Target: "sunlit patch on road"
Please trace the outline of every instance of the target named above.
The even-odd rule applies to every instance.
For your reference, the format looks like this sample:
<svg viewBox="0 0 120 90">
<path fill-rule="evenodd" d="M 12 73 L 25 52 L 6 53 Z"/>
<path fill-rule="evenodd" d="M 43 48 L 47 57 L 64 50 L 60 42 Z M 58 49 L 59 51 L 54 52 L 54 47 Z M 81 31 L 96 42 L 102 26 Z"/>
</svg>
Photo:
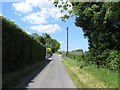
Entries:
<svg viewBox="0 0 120 90">
<path fill-rule="evenodd" d="M 47 59 L 50 60 L 54 60 L 54 58 L 50 57 L 52 58 Z"/>
</svg>

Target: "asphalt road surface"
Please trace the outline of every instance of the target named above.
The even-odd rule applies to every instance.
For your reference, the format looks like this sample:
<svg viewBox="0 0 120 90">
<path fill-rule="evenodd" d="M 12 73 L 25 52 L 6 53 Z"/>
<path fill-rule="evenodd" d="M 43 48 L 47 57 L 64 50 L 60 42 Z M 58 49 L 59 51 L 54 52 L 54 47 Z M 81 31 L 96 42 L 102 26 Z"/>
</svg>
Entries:
<svg viewBox="0 0 120 90">
<path fill-rule="evenodd" d="M 72 81 L 64 68 L 64 67 L 61 62 L 62 58 L 60 55 L 54 54 L 51 59 L 51 61 L 38 75 L 31 81 L 26 88 L 75 88 L 75 87 Z"/>
</svg>

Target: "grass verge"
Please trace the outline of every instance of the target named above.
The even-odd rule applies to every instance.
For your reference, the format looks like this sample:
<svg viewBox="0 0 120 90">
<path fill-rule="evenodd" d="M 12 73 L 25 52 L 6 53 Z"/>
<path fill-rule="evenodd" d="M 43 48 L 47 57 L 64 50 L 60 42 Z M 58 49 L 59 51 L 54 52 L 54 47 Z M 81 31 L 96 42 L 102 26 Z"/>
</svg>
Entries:
<svg viewBox="0 0 120 90">
<path fill-rule="evenodd" d="M 69 59 L 71 58 L 65 58 L 67 59 L 62 61 L 62 62 L 64 65 L 66 69 L 70 76 L 77 88 L 118 88 L 118 73 L 113 71 L 107 70 L 109 69 L 101 68 L 97 68 L 96 66 L 89 64 L 85 65 L 85 64 L 86 63 L 75 60 Z"/>
<path fill-rule="evenodd" d="M 26 77 L 33 73 L 33 71 L 34 71 L 39 68 L 43 68 L 48 62 L 49 61 L 45 60 L 39 63 L 34 64 L 30 66 L 28 66 L 24 68 L 13 73 L 10 73 L 3 76 L 2 81 L 2 88 L 12 88 L 21 82 L 21 80 L 22 80 Z"/>
<path fill-rule="evenodd" d="M 85 85 L 79 80 L 77 75 L 73 72 L 72 71 L 70 68 L 69 64 L 65 61 L 63 61 L 61 62 L 65 65 L 64 66 L 69 74 L 72 80 L 77 87 L 78 88 L 83 88 L 88 86 Z"/>
<path fill-rule="evenodd" d="M 85 71 L 86 71 L 92 75 L 96 78 L 99 79 L 99 80 L 105 82 L 103 83 L 107 83 L 105 84 L 112 88 L 118 88 L 118 72 L 111 71 L 107 69 L 103 68 L 96 68 L 96 66 L 92 65 L 90 65 L 82 69 Z"/>
</svg>

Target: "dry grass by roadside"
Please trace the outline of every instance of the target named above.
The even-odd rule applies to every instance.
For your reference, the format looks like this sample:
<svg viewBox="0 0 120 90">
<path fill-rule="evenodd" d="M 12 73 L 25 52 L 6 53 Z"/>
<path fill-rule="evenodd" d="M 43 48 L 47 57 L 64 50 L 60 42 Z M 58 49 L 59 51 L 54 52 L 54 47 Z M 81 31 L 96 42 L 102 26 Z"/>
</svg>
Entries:
<svg viewBox="0 0 120 90">
<path fill-rule="evenodd" d="M 93 76 L 87 72 L 86 72 L 81 69 L 77 67 L 70 67 L 71 71 L 73 72 L 78 76 L 79 80 L 89 87 L 92 88 L 107 88 L 110 86 L 108 86 L 103 82 L 98 80 Z"/>
<path fill-rule="evenodd" d="M 62 63 L 63 63 L 65 68 L 69 74 L 72 80 L 77 88 L 85 88 L 86 87 L 87 89 L 87 86 L 79 80 L 79 79 L 78 75 L 73 72 L 70 67 L 66 62 L 62 61 Z"/>
<path fill-rule="evenodd" d="M 100 70 L 100 72 L 96 70 L 99 70 L 98 68 L 94 67 L 94 72 L 91 72 L 93 71 L 89 69 L 92 67 L 93 68 L 92 66 L 89 66 L 89 65 L 82 68 L 81 69 L 78 63 L 80 63 L 74 60 L 72 60 L 68 58 L 67 59 L 62 61 L 62 62 L 70 75 L 71 78 L 75 84 L 78 88 L 116 88 L 118 87 L 117 83 L 118 85 L 117 81 L 117 77 L 116 75 L 118 74 L 113 75 L 113 73 L 110 73 L 110 72 L 106 70 L 106 73 L 109 73 L 109 77 L 107 74 L 104 74 L 104 70 L 102 71 Z M 113 79 L 110 77 L 112 77 L 115 79 L 113 80 L 112 80 L 108 79 L 108 80 L 105 78 L 109 78 Z M 102 76 L 102 72 L 103 73 L 104 76 Z M 94 74 L 99 73 L 96 75 Z"/>
</svg>

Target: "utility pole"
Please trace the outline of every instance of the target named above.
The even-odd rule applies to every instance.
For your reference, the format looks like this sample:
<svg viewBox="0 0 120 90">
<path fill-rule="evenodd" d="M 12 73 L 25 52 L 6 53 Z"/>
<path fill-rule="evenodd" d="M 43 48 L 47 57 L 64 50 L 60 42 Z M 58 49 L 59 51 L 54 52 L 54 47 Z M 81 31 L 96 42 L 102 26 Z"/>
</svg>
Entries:
<svg viewBox="0 0 120 90">
<path fill-rule="evenodd" d="M 66 56 L 68 53 L 68 26 L 67 29 L 67 51 Z"/>
<path fill-rule="evenodd" d="M 48 61 L 48 57 L 47 46 L 47 42 L 46 44 L 46 58 Z"/>
</svg>

